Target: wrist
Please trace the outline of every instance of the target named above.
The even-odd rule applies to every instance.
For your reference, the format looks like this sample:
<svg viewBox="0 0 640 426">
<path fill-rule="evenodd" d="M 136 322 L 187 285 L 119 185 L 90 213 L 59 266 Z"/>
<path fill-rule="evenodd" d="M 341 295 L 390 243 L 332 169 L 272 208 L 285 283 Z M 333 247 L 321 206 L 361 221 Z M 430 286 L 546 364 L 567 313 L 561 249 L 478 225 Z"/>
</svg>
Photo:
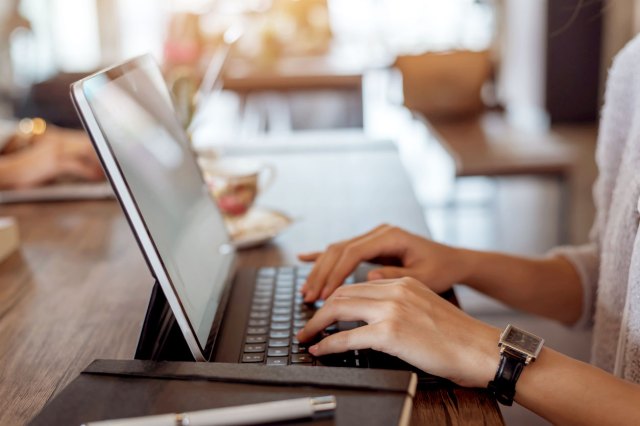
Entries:
<svg viewBox="0 0 640 426">
<path fill-rule="evenodd" d="M 457 256 L 459 269 L 461 272 L 460 282 L 466 284 L 473 280 L 475 276 L 477 276 L 479 266 L 481 263 L 482 252 L 461 248 L 455 248 Z"/>
<path fill-rule="evenodd" d="M 487 326 L 480 335 L 477 358 L 478 362 L 476 367 L 477 369 L 477 377 L 475 387 L 484 388 L 487 386 L 488 382 L 494 378 L 500 361 L 500 352 L 498 347 L 498 343 L 501 332 L 498 328 Z"/>
<path fill-rule="evenodd" d="M 486 388 L 489 381 L 493 379 L 496 373 L 500 359 L 498 344 L 501 330 L 478 321 L 480 326 L 472 332 L 473 339 L 466 342 L 467 348 L 464 352 L 464 357 L 460 360 L 463 367 L 463 371 L 467 371 L 466 377 L 451 377 L 449 379 L 462 386 L 476 388 Z"/>
</svg>

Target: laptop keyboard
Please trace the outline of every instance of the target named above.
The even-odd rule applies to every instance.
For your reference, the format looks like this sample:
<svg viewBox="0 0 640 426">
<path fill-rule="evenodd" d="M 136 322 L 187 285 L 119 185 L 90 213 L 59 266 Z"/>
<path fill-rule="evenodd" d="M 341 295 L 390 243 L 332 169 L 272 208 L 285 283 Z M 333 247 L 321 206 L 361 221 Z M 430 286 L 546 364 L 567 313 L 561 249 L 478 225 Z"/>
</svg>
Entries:
<svg viewBox="0 0 640 426">
<path fill-rule="evenodd" d="M 295 336 L 306 324 L 320 306 L 321 302 L 314 304 L 305 304 L 299 291 L 312 268 L 305 266 L 296 267 L 262 268 L 258 270 L 249 319 L 244 341 L 244 348 L 241 358 L 241 363 L 259 363 L 272 366 L 299 365 L 303 366 L 320 365 L 364 367 L 365 363 L 361 358 L 361 354 L 356 351 L 329 357 L 315 358 L 308 353 L 308 346 L 299 342 Z M 323 335 L 334 333 L 339 330 L 358 326 L 353 323 L 341 323 L 333 325 L 324 330 Z M 352 283 L 354 277 L 350 277 L 345 283 Z"/>
</svg>

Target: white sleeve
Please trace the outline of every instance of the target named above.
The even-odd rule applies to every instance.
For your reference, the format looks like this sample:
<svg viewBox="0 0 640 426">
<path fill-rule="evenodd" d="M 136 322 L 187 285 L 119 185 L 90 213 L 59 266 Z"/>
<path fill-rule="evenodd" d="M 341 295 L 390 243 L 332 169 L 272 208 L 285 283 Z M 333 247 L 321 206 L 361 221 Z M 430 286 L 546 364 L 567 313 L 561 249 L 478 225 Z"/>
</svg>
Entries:
<svg viewBox="0 0 640 426">
<path fill-rule="evenodd" d="M 595 310 L 595 306 L 599 275 L 600 257 L 599 249 L 597 243 L 594 242 L 580 246 L 564 246 L 553 249 L 549 254 L 563 257 L 572 264 L 579 276 L 582 288 L 582 313 L 580 318 L 572 326 L 579 329 L 590 328 L 593 324 L 593 318 Z"/>
</svg>

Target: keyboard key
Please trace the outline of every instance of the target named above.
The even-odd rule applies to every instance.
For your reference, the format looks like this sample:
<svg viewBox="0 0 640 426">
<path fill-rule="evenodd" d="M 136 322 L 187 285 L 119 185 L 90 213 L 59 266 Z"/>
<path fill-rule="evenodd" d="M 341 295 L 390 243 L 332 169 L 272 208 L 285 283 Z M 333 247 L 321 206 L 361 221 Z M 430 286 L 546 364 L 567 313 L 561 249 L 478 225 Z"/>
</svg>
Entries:
<svg viewBox="0 0 640 426">
<path fill-rule="evenodd" d="M 269 342 L 269 347 L 288 347 L 290 344 L 290 340 L 288 339 L 270 339 Z"/>
<path fill-rule="evenodd" d="M 357 328 L 364 324 L 357 322 L 353 322 L 341 321 L 335 324 L 339 332 L 340 331 L 345 331 Z"/>
<path fill-rule="evenodd" d="M 269 335 L 270 338 L 277 339 L 288 338 L 290 334 L 290 332 L 288 331 L 272 330 Z"/>
<path fill-rule="evenodd" d="M 289 315 L 273 315 L 271 318 L 273 323 L 274 322 L 284 322 L 289 323 L 291 320 L 291 316 Z"/>
<path fill-rule="evenodd" d="M 267 365 L 272 366 L 286 366 L 287 364 L 287 358 L 285 357 L 275 357 L 271 358 L 267 358 Z"/>
<path fill-rule="evenodd" d="M 292 338 L 292 343 L 294 344 L 298 344 L 300 343 L 298 338 L 295 335 L 295 333 Z"/>
<path fill-rule="evenodd" d="M 257 285 L 272 285 L 274 281 L 273 277 L 258 277 L 258 278 L 256 282 Z"/>
<path fill-rule="evenodd" d="M 271 298 L 270 297 L 264 298 L 266 297 L 254 297 L 253 302 L 255 304 L 268 304 L 271 302 Z"/>
<path fill-rule="evenodd" d="M 250 319 L 249 322 L 249 326 L 254 327 L 258 327 L 267 326 L 269 323 L 270 322 L 266 319 Z"/>
<path fill-rule="evenodd" d="M 255 289 L 256 291 L 261 292 L 271 292 L 273 288 L 273 285 L 271 284 L 256 284 Z"/>
<path fill-rule="evenodd" d="M 259 277 L 273 277 L 275 276 L 277 272 L 276 268 L 270 267 L 264 267 L 260 269 L 258 273 Z"/>
<path fill-rule="evenodd" d="M 273 291 L 271 290 L 256 290 L 254 294 L 254 298 L 258 297 L 261 298 L 268 298 L 270 299 L 273 294 Z"/>
<path fill-rule="evenodd" d="M 263 335 L 268 333 L 268 328 L 266 327 L 251 327 L 247 328 L 247 334 L 252 335 Z"/>
<path fill-rule="evenodd" d="M 298 312 L 294 313 L 294 319 L 297 320 L 306 320 L 310 319 L 313 315 L 312 313 L 307 311 L 308 312 Z"/>
<path fill-rule="evenodd" d="M 338 327 L 337 324 L 332 324 L 324 329 L 325 332 L 331 334 L 332 334 L 338 331 Z"/>
<path fill-rule="evenodd" d="M 303 273 L 310 273 L 313 268 L 314 265 L 309 263 L 305 263 L 307 264 L 303 264 L 296 266 L 296 271 L 297 269 L 298 274 Z"/>
<path fill-rule="evenodd" d="M 264 352 L 266 348 L 266 344 L 246 344 L 244 348 L 244 352 L 247 353 L 259 353 Z"/>
<path fill-rule="evenodd" d="M 290 312 L 293 308 L 293 302 L 289 300 L 276 300 L 273 305 L 274 305 L 275 308 L 284 308 L 288 310 Z"/>
<path fill-rule="evenodd" d="M 276 293 L 279 292 L 285 292 L 292 293 L 294 289 L 293 288 L 293 283 L 289 281 L 290 282 L 277 282 L 275 287 L 276 291 Z"/>
<path fill-rule="evenodd" d="M 292 293 L 289 293 L 285 294 L 276 294 L 274 298 L 277 301 L 289 301 L 292 299 L 293 295 Z"/>
<path fill-rule="evenodd" d="M 284 347 L 285 348 L 269 348 L 268 351 L 267 356 L 270 357 L 287 357 L 288 355 L 288 348 Z"/>
<path fill-rule="evenodd" d="M 294 327 L 292 330 L 292 334 L 295 335 L 297 335 L 302 329 L 302 327 Z"/>
<path fill-rule="evenodd" d="M 262 335 L 253 335 L 251 336 L 247 336 L 245 343 L 249 344 L 264 343 L 266 342 L 266 337 L 268 336 Z"/>
<path fill-rule="evenodd" d="M 253 304 L 251 308 L 251 311 L 258 312 L 267 311 L 271 309 L 271 308 L 270 304 L 266 303 L 268 304 Z"/>
<path fill-rule="evenodd" d="M 303 345 L 299 344 L 293 344 L 291 348 L 291 353 L 294 354 L 307 353 L 307 347 Z"/>
<path fill-rule="evenodd" d="M 251 312 L 250 314 L 250 318 L 253 319 L 265 319 L 269 317 L 271 313 L 267 312 Z"/>
<path fill-rule="evenodd" d="M 292 364 L 305 363 L 310 363 L 314 360 L 313 359 L 310 355 L 306 354 L 293 354 L 291 357 L 291 362 Z"/>
<path fill-rule="evenodd" d="M 290 315 L 291 311 L 292 310 L 286 307 L 274 307 L 272 311 L 273 314 L 278 315 Z"/>
<path fill-rule="evenodd" d="M 323 356 L 316 359 L 317 364 L 322 366 L 337 367 L 356 367 L 355 359 L 352 355 L 348 355 L 343 353 L 344 354 L 335 354 Z"/>
<path fill-rule="evenodd" d="M 285 282 L 289 283 L 293 283 L 295 279 L 295 278 L 294 274 L 291 274 L 287 273 L 285 274 L 279 274 L 276 279 L 276 282 L 280 282 L 285 283 Z"/>
<path fill-rule="evenodd" d="M 279 275 L 288 274 L 294 274 L 294 270 L 295 270 L 293 266 L 282 266 L 278 268 L 278 271 Z"/>
<path fill-rule="evenodd" d="M 301 319 L 297 319 L 293 321 L 293 326 L 296 327 L 302 328 L 306 326 L 307 322 L 306 320 Z"/>
<path fill-rule="evenodd" d="M 286 322 L 276 322 L 271 325 L 271 329 L 274 330 L 289 330 L 292 328 L 291 327 L 290 323 Z"/>
<path fill-rule="evenodd" d="M 264 358 L 264 353 L 250 353 L 248 354 L 244 354 L 242 358 L 242 362 L 245 363 L 258 363 L 263 362 Z"/>
</svg>

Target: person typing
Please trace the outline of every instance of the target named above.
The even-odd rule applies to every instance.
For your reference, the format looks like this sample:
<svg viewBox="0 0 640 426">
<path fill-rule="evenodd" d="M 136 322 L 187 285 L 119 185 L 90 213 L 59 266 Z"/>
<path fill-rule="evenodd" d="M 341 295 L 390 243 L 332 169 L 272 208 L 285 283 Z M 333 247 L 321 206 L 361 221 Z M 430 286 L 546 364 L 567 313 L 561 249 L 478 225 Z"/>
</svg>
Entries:
<svg viewBox="0 0 640 426">
<path fill-rule="evenodd" d="M 14 189 L 35 187 L 61 179 L 66 179 L 90 181 L 99 181 L 105 179 L 98 160 L 88 138 L 84 132 L 60 128 L 49 124 L 39 118 L 21 120 L 17 122 L 9 121 L 0 121 L 0 189 Z"/>
<path fill-rule="evenodd" d="M 589 244 L 577 247 L 561 247 L 540 258 L 529 258 L 450 247 L 412 234 L 396 227 L 385 225 L 349 240 L 333 244 L 324 251 L 300 255 L 301 260 L 316 263 L 301 290 L 307 303 L 325 298 L 325 303 L 297 336 L 301 342 L 313 342 L 320 331 L 336 321 L 364 321 L 368 325 L 328 336 L 311 346 L 308 351 L 315 356 L 369 348 L 392 354 L 427 372 L 447 378 L 462 386 L 488 388 L 502 404 L 511 405 L 514 400 L 555 424 L 612 425 L 638 424 L 640 417 L 640 171 L 640 81 L 637 77 L 640 60 L 640 35 L 618 55 L 610 72 L 600 129 L 597 157 L 600 174 L 594 190 L 597 213 Z M 513 307 L 573 326 L 594 325 L 592 365 L 575 360 L 544 346 L 543 339 L 510 325 L 502 331 L 471 317 L 436 295 L 459 282 Z M 370 282 L 341 287 L 343 280 L 361 261 L 390 257 L 399 260 L 401 265 L 382 267 L 369 273 Z"/>
</svg>

